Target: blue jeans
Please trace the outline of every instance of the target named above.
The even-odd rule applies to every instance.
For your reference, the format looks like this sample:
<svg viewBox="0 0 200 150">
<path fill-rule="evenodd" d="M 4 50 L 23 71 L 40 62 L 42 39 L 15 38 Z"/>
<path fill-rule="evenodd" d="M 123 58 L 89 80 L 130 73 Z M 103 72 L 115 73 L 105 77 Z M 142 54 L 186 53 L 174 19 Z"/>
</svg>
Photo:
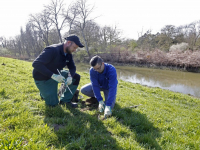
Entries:
<svg viewBox="0 0 200 150">
<path fill-rule="evenodd" d="M 89 83 L 87 84 L 82 87 L 81 88 L 80 90 L 82 94 L 83 94 L 89 97 L 95 97 L 91 83 Z M 102 88 L 99 90 L 104 92 L 105 103 L 105 105 L 108 97 L 109 90 L 103 89 Z M 111 108 L 113 108 L 115 104 L 116 100 L 116 94 L 114 100 L 112 103 Z"/>
</svg>

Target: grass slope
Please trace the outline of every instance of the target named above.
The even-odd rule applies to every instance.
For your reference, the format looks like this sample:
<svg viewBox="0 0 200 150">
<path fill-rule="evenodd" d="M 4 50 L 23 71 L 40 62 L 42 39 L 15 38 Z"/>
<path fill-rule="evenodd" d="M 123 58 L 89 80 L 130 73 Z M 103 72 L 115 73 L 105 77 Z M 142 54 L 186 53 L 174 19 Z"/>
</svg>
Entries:
<svg viewBox="0 0 200 150">
<path fill-rule="evenodd" d="M 61 106 L 50 108 L 46 106 L 44 102 L 40 99 L 39 92 L 34 83 L 32 76 L 32 63 L 13 59 L 0 57 L 0 145 L 0 149 L 77 149 L 83 149 L 87 150 L 92 149 L 131 149 L 135 150 L 148 149 L 180 150 L 191 149 L 200 149 L 200 99 L 186 95 L 156 88 L 151 88 L 127 82 L 119 81 L 118 91 L 116 103 L 112 117 L 105 120 L 98 120 L 99 111 L 95 110 L 89 111 L 90 110 L 82 111 L 81 106 L 77 109 L 72 109 Z M 81 76 L 81 81 L 79 88 L 89 82 L 89 74 L 78 72 Z M 130 108 L 130 106 L 142 104 L 136 108 Z M 83 100 L 87 99 L 83 95 Z"/>
</svg>

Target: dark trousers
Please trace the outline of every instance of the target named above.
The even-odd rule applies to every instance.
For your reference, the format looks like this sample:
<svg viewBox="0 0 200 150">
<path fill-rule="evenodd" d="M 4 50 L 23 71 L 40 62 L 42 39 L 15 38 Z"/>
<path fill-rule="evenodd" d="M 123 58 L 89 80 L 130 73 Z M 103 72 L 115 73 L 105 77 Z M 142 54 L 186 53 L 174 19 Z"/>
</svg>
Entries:
<svg viewBox="0 0 200 150">
<path fill-rule="evenodd" d="M 43 80 L 41 81 L 35 80 L 35 83 L 40 92 L 41 97 L 44 99 L 46 104 L 50 106 L 54 106 L 58 105 L 59 102 L 58 97 L 58 82 L 52 79 L 48 79 L 50 80 Z M 72 84 L 67 86 L 70 88 L 71 92 L 70 92 L 67 87 L 63 97 L 60 97 L 60 101 L 66 102 L 70 102 L 79 84 L 80 79 L 80 75 L 76 73 L 75 74 L 72 80 Z M 68 76 L 68 71 L 64 70 L 61 71 L 62 77 L 63 75 L 66 79 Z M 71 93 L 72 91 L 72 95 Z"/>
</svg>

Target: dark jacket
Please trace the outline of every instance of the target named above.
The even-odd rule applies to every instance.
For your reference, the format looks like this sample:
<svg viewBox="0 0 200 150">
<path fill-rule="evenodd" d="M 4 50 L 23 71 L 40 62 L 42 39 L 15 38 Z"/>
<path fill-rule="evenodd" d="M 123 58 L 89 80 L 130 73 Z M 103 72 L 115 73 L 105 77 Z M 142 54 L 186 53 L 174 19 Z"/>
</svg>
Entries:
<svg viewBox="0 0 200 150">
<path fill-rule="evenodd" d="M 63 50 L 63 43 L 59 44 L 57 44 L 51 45 L 45 48 L 42 52 L 34 61 L 32 65 L 34 69 L 33 70 L 33 78 L 36 80 L 46 80 L 50 79 L 53 74 L 59 74 L 57 70 L 58 68 L 59 72 L 61 70 L 67 65 L 68 68 L 72 77 L 74 76 L 76 71 L 76 67 L 73 60 L 72 54 L 67 54 L 65 57 L 65 54 Z"/>
<path fill-rule="evenodd" d="M 116 70 L 114 66 L 110 64 L 104 63 L 105 67 L 103 73 L 99 73 L 96 71 L 91 67 L 90 72 L 90 78 L 91 82 L 95 97 L 96 97 L 98 101 L 104 100 L 103 99 L 101 95 L 100 92 L 101 87 L 103 89 L 109 90 L 109 92 L 106 104 L 107 106 L 111 106 L 113 101 L 114 101 L 115 96 L 117 93 L 117 85 L 118 83 Z"/>
</svg>

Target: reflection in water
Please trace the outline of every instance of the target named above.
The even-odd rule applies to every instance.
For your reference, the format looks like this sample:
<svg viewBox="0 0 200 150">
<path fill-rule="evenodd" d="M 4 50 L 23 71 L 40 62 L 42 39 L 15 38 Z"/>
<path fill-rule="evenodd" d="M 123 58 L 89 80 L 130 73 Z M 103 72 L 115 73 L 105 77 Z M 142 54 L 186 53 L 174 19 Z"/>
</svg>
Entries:
<svg viewBox="0 0 200 150">
<path fill-rule="evenodd" d="M 175 71 L 164 70 L 154 69 L 143 68 L 129 67 L 120 67 L 116 66 L 118 74 L 118 78 L 123 80 L 126 81 L 134 83 L 138 83 L 142 85 L 145 85 L 153 87 L 159 87 L 163 89 L 167 89 L 176 92 L 184 93 L 185 94 L 189 94 L 193 95 L 197 97 L 200 97 L 200 85 L 199 80 L 200 74 L 196 73 L 181 72 Z"/>
<path fill-rule="evenodd" d="M 178 92 L 186 94 L 190 94 L 197 97 L 200 97 L 200 84 L 199 80 L 200 78 L 200 74 L 198 73 L 194 73 L 175 71 L 163 70 L 157 69 L 141 68 L 135 67 L 119 66 L 115 66 L 117 70 L 118 79 L 134 83 L 138 83 L 142 85 L 146 85 L 152 87 L 159 87 L 163 89 L 167 89 L 176 92 Z M 80 71 L 89 72 L 90 65 L 80 64 L 76 64 L 77 68 L 77 71 Z"/>
<path fill-rule="evenodd" d="M 177 92 L 188 94 L 194 95 L 195 96 L 200 97 L 199 90 L 200 92 L 200 87 L 195 87 L 197 88 L 186 86 L 186 85 L 175 83 L 177 84 L 170 84 L 170 82 L 167 82 L 167 80 L 158 81 L 153 78 L 152 79 L 143 77 L 142 78 L 137 76 L 136 74 L 132 76 L 124 76 L 122 72 L 120 72 L 119 79 L 130 82 L 134 83 L 138 83 L 142 85 L 145 85 L 153 87 L 159 87 L 163 89 L 167 89 L 172 91 Z"/>
</svg>

